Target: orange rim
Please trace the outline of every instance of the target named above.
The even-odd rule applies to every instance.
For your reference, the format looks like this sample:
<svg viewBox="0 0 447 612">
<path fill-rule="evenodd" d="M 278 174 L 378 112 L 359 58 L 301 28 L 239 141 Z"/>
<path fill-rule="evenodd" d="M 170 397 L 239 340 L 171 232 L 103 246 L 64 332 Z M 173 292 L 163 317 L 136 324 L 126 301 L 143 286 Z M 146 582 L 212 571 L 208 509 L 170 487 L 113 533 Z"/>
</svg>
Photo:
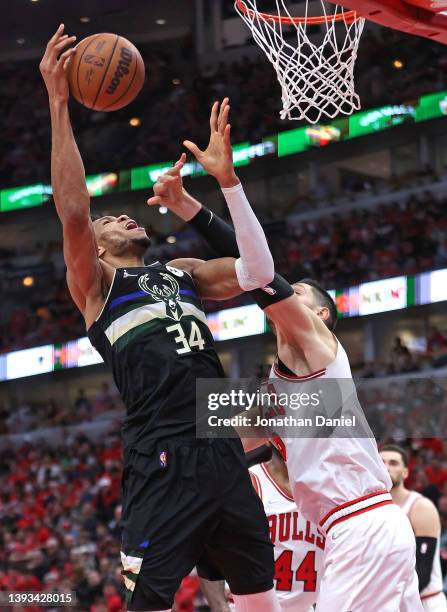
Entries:
<svg viewBox="0 0 447 612">
<path fill-rule="evenodd" d="M 256 17 L 266 21 L 272 21 L 276 23 L 281 23 L 285 25 L 294 25 L 306 23 L 312 25 L 326 23 L 331 21 L 336 22 L 343 21 L 349 24 L 360 18 L 355 11 L 344 11 L 340 13 L 325 16 L 305 17 L 287 17 L 260 12 L 250 9 L 243 0 L 235 0 L 235 6 L 243 13 L 251 17 L 251 18 Z"/>
</svg>

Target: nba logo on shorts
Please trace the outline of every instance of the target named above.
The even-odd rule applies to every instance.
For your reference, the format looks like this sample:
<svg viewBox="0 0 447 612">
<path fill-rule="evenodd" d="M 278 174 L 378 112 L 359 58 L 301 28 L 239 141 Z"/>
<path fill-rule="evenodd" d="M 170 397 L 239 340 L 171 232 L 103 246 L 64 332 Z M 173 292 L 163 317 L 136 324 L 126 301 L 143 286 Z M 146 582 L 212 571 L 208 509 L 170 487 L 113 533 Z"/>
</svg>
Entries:
<svg viewBox="0 0 447 612">
<path fill-rule="evenodd" d="M 162 451 L 160 454 L 160 466 L 164 468 L 166 468 L 167 462 L 167 456 L 166 451 Z"/>
</svg>

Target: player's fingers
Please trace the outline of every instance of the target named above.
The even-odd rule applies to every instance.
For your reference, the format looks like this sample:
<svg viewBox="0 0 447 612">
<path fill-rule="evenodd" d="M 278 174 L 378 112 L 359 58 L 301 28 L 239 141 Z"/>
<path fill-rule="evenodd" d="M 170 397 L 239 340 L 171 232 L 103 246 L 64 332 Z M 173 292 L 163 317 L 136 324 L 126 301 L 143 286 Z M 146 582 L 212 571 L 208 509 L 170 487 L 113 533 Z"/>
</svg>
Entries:
<svg viewBox="0 0 447 612">
<path fill-rule="evenodd" d="M 147 204 L 151 206 L 156 205 L 163 205 L 163 201 L 161 197 L 157 196 L 153 196 L 147 200 Z"/>
<path fill-rule="evenodd" d="M 175 165 L 182 164 L 184 164 L 186 161 L 186 153 L 183 152 L 180 157 L 177 161 Z"/>
<path fill-rule="evenodd" d="M 223 137 L 225 150 L 226 152 L 230 152 L 232 151 L 231 142 L 231 125 L 227 124 L 225 128 L 224 134 Z"/>
<path fill-rule="evenodd" d="M 57 59 L 58 49 L 56 49 L 57 44 L 62 41 L 63 42 L 68 39 L 63 38 L 63 27 L 61 23 L 60 28 L 50 40 L 47 45 L 46 52 L 45 50 L 45 55 L 52 63 Z"/>
<path fill-rule="evenodd" d="M 47 48 L 49 48 L 53 46 L 63 33 L 64 29 L 64 24 L 61 23 L 55 33 L 50 39 L 47 44 Z"/>
<path fill-rule="evenodd" d="M 156 190 L 161 190 L 166 191 L 170 183 L 169 181 L 165 180 L 160 180 L 164 177 L 159 177 L 156 183 L 154 184 L 153 189 Z"/>
<path fill-rule="evenodd" d="M 185 163 L 186 159 L 186 154 L 182 153 L 181 157 L 175 163 L 165 174 L 169 175 L 170 176 L 178 176 Z"/>
<path fill-rule="evenodd" d="M 224 109 L 222 113 L 221 122 L 220 121 L 219 132 L 222 134 L 224 134 L 226 127 L 228 123 L 229 112 L 231 107 L 227 104 Z"/>
<path fill-rule="evenodd" d="M 63 59 L 62 67 L 65 72 L 67 71 L 70 63 L 70 60 L 71 56 L 69 56 L 69 57 L 64 60 Z"/>
<path fill-rule="evenodd" d="M 196 144 L 190 141 L 186 140 L 183 143 L 184 146 L 198 159 L 202 153 L 202 152 Z"/>
<path fill-rule="evenodd" d="M 72 47 L 73 48 L 68 49 L 60 55 L 59 60 L 58 60 L 62 65 L 76 52 L 76 48 Z"/>
<path fill-rule="evenodd" d="M 173 177 L 177 177 L 180 173 L 181 169 L 182 169 L 184 164 L 182 163 L 178 163 L 178 162 L 168 170 L 165 174 L 168 176 Z"/>
<path fill-rule="evenodd" d="M 213 103 L 213 104 L 210 116 L 210 125 L 211 133 L 217 131 L 217 125 L 218 109 L 219 105 L 218 101 L 217 101 Z"/>
<path fill-rule="evenodd" d="M 157 183 L 167 184 L 175 181 L 178 180 L 178 170 L 175 175 L 170 174 L 170 171 L 168 171 L 162 175 L 158 176 Z"/>
<path fill-rule="evenodd" d="M 70 36 L 62 39 L 56 44 L 54 46 L 54 51 L 60 51 L 69 44 L 71 44 L 76 40 L 76 36 Z"/>
<path fill-rule="evenodd" d="M 219 114 L 218 119 L 218 129 L 219 131 L 223 130 L 222 124 L 224 120 L 224 113 L 228 105 L 229 99 L 228 97 L 225 97 L 222 102 L 220 106 Z"/>
</svg>

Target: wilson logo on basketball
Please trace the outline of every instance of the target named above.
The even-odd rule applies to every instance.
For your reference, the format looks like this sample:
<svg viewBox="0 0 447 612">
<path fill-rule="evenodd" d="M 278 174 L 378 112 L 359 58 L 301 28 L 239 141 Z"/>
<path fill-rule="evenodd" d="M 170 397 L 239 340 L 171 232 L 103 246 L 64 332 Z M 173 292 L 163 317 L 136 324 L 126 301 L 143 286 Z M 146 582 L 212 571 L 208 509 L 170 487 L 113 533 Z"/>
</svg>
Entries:
<svg viewBox="0 0 447 612">
<path fill-rule="evenodd" d="M 129 68 L 131 64 L 133 55 L 131 50 L 122 46 L 120 56 L 120 61 L 119 61 L 113 78 L 109 86 L 106 91 L 109 94 L 113 94 L 120 83 L 122 76 L 129 74 Z"/>
<path fill-rule="evenodd" d="M 84 58 L 84 62 L 88 64 L 91 64 L 98 67 L 103 67 L 103 66 L 105 62 L 105 58 L 90 54 L 87 54 Z"/>
</svg>

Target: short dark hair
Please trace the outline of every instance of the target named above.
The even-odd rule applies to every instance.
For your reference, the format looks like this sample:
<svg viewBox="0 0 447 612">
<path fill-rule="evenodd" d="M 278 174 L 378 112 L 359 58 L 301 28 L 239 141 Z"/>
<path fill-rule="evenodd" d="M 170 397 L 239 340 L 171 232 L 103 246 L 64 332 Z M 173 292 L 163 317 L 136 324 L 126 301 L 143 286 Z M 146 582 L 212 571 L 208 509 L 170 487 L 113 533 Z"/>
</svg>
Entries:
<svg viewBox="0 0 447 612">
<path fill-rule="evenodd" d="M 319 305 L 326 307 L 329 311 L 329 319 L 326 320 L 325 323 L 330 330 L 334 332 L 337 322 L 337 311 L 336 306 L 334 301 L 330 295 L 318 282 L 313 279 L 309 278 L 305 278 L 298 281 L 298 283 L 306 284 L 312 287 L 314 295 L 318 300 Z"/>
<path fill-rule="evenodd" d="M 96 221 L 102 218 L 102 215 L 101 215 L 97 213 L 92 213 L 90 216 L 92 222 Z"/>
<path fill-rule="evenodd" d="M 380 450 L 380 452 L 388 451 L 391 452 L 397 452 L 401 456 L 403 463 L 405 467 L 408 467 L 409 459 L 407 451 L 405 450 L 401 447 L 397 445 L 393 444 L 385 444 Z"/>
</svg>

